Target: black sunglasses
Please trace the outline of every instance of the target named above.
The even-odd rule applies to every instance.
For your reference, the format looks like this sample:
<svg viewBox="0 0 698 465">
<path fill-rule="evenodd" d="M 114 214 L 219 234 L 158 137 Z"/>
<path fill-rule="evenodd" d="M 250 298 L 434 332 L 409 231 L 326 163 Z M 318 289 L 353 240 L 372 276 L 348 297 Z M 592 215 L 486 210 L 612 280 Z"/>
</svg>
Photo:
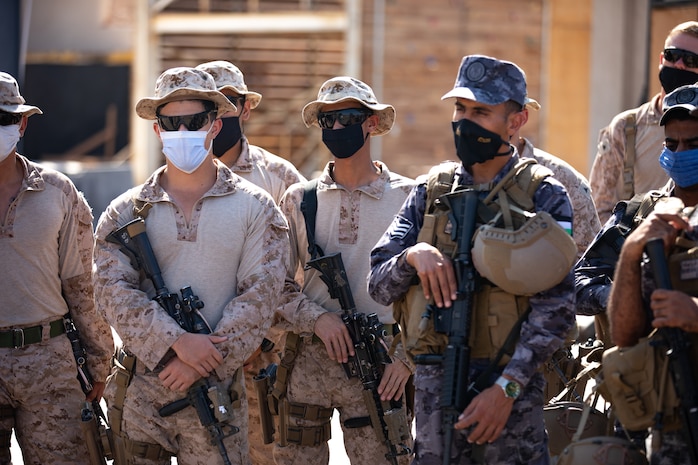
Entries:
<svg viewBox="0 0 698 465">
<path fill-rule="evenodd" d="M 205 110 L 203 112 L 191 115 L 171 116 L 166 116 L 157 114 L 156 116 L 159 126 L 166 131 L 178 131 L 180 126 L 183 125 L 190 131 L 197 131 L 207 124 L 209 121 L 209 116 L 212 111 L 210 110 Z"/>
<path fill-rule="evenodd" d="M 664 49 L 663 53 L 664 59 L 671 63 L 674 63 L 681 59 L 686 67 L 691 68 L 698 68 L 698 54 L 686 50 L 674 48 L 667 48 L 669 49 Z"/>
<path fill-rule="evenodd" d="M 332 129 L 336 121 L 344 127 L 363 123 L 367 118 L 373 114 L 372 110 L 355 108 L 345 109 L 318 113 L 318 123 L 321 128 L 326 129 Z"/>
<path fill-rule="evenodd" d="M 16 125 L 20 122 L 22 118 L 22 114 L 4 113 L 0 113 L 0 126 Z"/>
</svg>

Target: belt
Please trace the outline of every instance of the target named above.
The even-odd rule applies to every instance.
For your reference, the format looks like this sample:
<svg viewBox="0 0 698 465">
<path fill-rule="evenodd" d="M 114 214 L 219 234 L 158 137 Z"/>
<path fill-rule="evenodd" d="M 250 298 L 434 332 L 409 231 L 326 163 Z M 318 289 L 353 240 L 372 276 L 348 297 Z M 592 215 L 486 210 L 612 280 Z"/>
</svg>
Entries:
<svg viewBox="0 0 698 465">
<path fill-rule="evenodd" d="M 0 331 L 0 348 L 19 348 L 43 341 L 43 325 L 31 326 L 33 327 L 10 329 L 11 330 Z M 49 323 L 49 339 L 65 333 L 65 326 L 62 318 Z"/>
</svg>

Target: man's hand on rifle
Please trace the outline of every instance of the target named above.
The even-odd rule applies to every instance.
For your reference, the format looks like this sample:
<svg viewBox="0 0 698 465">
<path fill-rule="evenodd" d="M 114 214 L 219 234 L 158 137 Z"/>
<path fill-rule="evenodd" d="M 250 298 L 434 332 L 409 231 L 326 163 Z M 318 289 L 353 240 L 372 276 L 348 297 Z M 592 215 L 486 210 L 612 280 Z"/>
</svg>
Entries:
<svg viewBox="0 0 698 465">
<path fill-rule="evenodd" d="M 663 289 L 657 289 L 652 292 L 650 306 L 654 315 L 652 323 L 653 327 L 657 328 L 662 327 L 672 327 L 681 329 L 688 332 L 698 333 L 698 299 L 680 291 Z"/>
<path fill-rule="evenodd" d="M 330 359 L 342 363 L 347 363 L 350 355 L 352 356 L 355 354 L 352 340 L 346 327 L 340 316 L 332 312 L 327 312 L 320 315 L 316 321 L 314 327 L 314 332 L 324 343 Z"/>
<path fill-rule="evenodd" d="M 175 342 L 172 347 L 180 360 L 189 365 L 196 370 L 201 377 L 206 377 L 223 362 L 223 357 L 220 351 L 216 348 L 215 344 L 221 343 L 226 341 L 228 337 L 203 334 L 187 333 L 183 333 Z"/>
<path fill-rule="evenodd" d="M 86 401 L 90 402 L 95 401 L 99 402 L 103 395 L 105 388 L 105 382 L 94 382 L 92 390 L 86 395 Z"/>
<path fill-rule="evenodd" d="M 433 246 L 424 242 L 420 242 L 407 249 L 405 260 L 410 265 L 416 270 L 424 291 L 425 297 L 428 301 L 432 296 L 435 304 L 439 307 L 450 307 L 452 302 L 457 296 L 457 283 L 455 273 L 450 259 Z"/>
<path fill-rule="evenodd" d="M 403 392 L 411 372 L 407 366 L 401 361 L 393 357 L 393 363 L 387 365 L 381 379 L 378 389 L 382 401 L 395 400 L 399 400 Z"/>
<path fill-rule="evenodd" d="M 514 400 L 506 397 L 502 389 L 497 384 L 484 390 L 474 398 L 459 417 L 458 422 L 454 424 L 455 429 L 464 429 L 473 426 L 475 426 L 467 439 L 470 443 L 483 444 L 490 443 L 496 440 L 500 435 L 506 424 L 511 412 Z"/>
<path fill-rule="evenodd" d="M 158 376 L 162 382 L 164 387 L 173 391 L 186 392 L 190 386 L 200 379 L 201 377 L 195 369 L 181 360 L 177 357 L 173 357 L 167 364 Z"/>
</svg>

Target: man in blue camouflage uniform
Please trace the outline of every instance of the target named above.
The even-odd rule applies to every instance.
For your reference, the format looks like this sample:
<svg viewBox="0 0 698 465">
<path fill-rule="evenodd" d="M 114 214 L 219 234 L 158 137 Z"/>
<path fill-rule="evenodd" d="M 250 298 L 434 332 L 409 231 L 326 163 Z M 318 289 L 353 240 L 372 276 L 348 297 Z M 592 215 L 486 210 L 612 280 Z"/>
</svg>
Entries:
<svg viewBox="0 0 698 465">
<path fill-rule="evenodd" d="M 471 456 L 473 444 L 488 444 L 485 450 L 485 464 L 549 464 L 549 459 L 543 415 L 543 390 L 545 382 L 540 370 L 552 353 L 560 347 L 575 321 L 573 302 L 573 275 L 566 272 L 560 283 L 529 298 L 531 310 L 521 327 L 520 336 L 509 362 L 495 368 L 489 381 L 490 385 L 474 398 L 458 419 L 451 449 L 451 464 L 475 464 Z M 480 199 L 519 162 L 518 150 L 509 142 L 523 122 L 521 113 L 527 102 L 525 74 L 513 63 L 477 55 L 463 57 L 454 88 L 441 99 L 456 98 L 453 123 L 457 152 L 461 162 L 455 173 L 455 183 L 480 189 Z M 406 201 L 395 220 L 371 253 L 371 272 L 369 276 L 369 292 L 378 303 L 389 304 L 403 297 L 418 276 L 428 301 L 431 297 L 436 306 L 449 308 L 456 297 L 456 280 L 451 260 L 431 244 L 417 240 L 425 215 L 427 188 L 425 180 L 421 179 Z M 439 365 L 418 365 L 415 374 L 416 399 L 415 406 L 417 431 L 415 445 L 415 465 L 442 464 L 444 439 L 439 408 L 443 370 Z M 534 211 L 547 211 L 556 220 L 571 229 L 572 207 L 562 184 L 547 176 L 533 194 Z M 474 381 L 489 364 L 489 359 L 470 359 L 469 379 Z M 521 389 L 516 399 L 506 389 L 512 382 Z M 484 147 L 478 141 L 497 141 Z M 489 329 L 476 327 L 474 333 L 485 332 Z"/>
<path fill-rule="evenodd" d="M 686 331 L 694 346 L 698 338 L 698 298 L 678 290 L 657 289 L 647 267 L 648 261 L 643 259 L 644 246 L 650 239 L 662 238 L 666 247 L 672 246 L 680 232 L 684 230 L 695 237 L 695 225 L 691 226 L 681 211 L 669 211 L 659 206 L 637 225 L 624 241 L 616 267 L 614 282 L 610 292 L 608 312 L 611 323 L 611 336 L 614 343 L 620 347 L 633 346 L 654 328 L 668 327 L 679 328 Z M 663 103 L 664 112 L 660 122 L 665 131 L 665 146 L 659 158 L 660 164 L 671 179 L 663 191 L 664 197 L 677 197 L 685 207 L 698 205 L 698 173 L 695 168 L 698 161 L 698 84 L 678 88 L 666 96 Z M 682 430 L 663 432 L 661 447 L 651 453 L 651 465 L 690 465 L 691 461 L 687 443 Z M 621 202 L 616 208 L 613 219 L 618 220 L 625 210 Z M 698 361 L 692 358 L 691 363 L 695 374 Z"/>
</svg>

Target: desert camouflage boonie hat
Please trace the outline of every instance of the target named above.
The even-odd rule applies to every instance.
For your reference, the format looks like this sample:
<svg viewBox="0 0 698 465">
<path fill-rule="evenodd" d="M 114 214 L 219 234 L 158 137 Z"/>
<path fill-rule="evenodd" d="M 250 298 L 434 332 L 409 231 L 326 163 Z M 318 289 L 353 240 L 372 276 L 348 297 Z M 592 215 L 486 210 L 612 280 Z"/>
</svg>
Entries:
<svg viewBox="0 0 698 465">
<path fill-rule="evenodd" d="M 244 81 L 244 76 L 237 66 L 227 61 L 219 60 L 200 64 L 195 68 L 209 73 L 213 77 L 217 87 L 220 92 L 226 89 L 232 90 L 238 94 L 244 95 L 246 100 L 250 102 L 250 108 L 255 109 L 259 104 L 263 95 L 256 92 L 249 91 L 247 86 Z"/>
<path fill-rule="evenodd" d="M 0 110 L 8 113 L 19 114 L 27 117 L 36 114 L 41 114 L 43 113 L 38 107 L 25 104 L 25 100 L 20 93 L 18 84 L 15 78 L 7 72 L 0 72 Z"/>
<path fill-rule="evenodd" d="M 444 95 L 441 100 L 459 97 L 491 105 L 497 105 L 511 100 L 525 107 L 537 110 L 541 107 L 536 101 L 527 97 L 526 80 L 524 71 L 514 63 L 482 55 L 470 55 L 463 57 L 453 89 Z"/>
<path fill-rule="evenodd" d="M 692 84 L 679 87 L 665 96 L 663 100 L 663 114 L 660 120 L 660 125 L 664 125 L 672 118 L 681 113 L 688 114 L 698 118 L 698 84 Z"/>
<path fill-rule="evenodd" d="M 372 89 L 362 81 L 348 76 L 339 76 L 328 80 L 322 85 L 315 100 L 305 105 L 302 111 L 302 119 L 307 127 L 314 125 L 319 127 L 318 120 L 318 114 L 323 106 L 348 101 L 355 101 L 372 110 L 380 119 L 376 130 L 372 135 L 382 135 L 390 131 L 395 119 L 395 110 L 393 106 L 379 103 L 376 98 Z"/>
<path fill-rule="evenodd" d="M 136 104 L 136 112 L 139 117 L 150 120 L 156 119 L 156 112 L 159 107 L 170 102 L 185 100 L 208 100 L 216 104 L 218 116 L 229 111 L 235 112 L 237 109 L 234 104 L 229 101 L 226 96 L 217 90 L 213 77 L 205 71 L 187 67 L 178 67 L 166 70 L 159 76 L 156 82 L 154 96 L 143 98 Z"/>
</svg>

